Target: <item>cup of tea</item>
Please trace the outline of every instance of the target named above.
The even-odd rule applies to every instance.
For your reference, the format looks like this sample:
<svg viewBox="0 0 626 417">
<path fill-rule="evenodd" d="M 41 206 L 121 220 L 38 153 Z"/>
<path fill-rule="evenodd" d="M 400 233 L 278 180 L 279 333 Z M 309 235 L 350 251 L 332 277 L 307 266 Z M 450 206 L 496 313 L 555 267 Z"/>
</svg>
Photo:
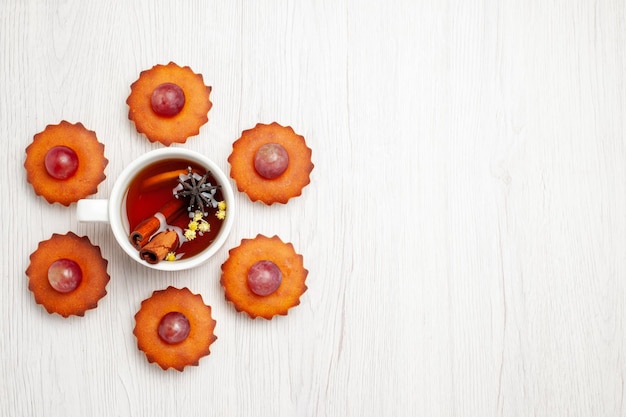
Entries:
<svg viewBox="0 0 626 417">
<path fill-rule="evenodd" d="M 134 160 L 124 169 L 116 181 L 108 199 L 84 199 L 77 202 L 76 210 L 78 222 L 108 222 L 118 244 L 131 258 L 150 268 L 166 271 L 179 271 L 199 266 L 213 256 L 224 243 L 232 227 L 234 216 L 234 192 L 226 175 L 212 160 L 197 152 L 182 148 L 161 148 L 147 153 Z"/>
</svg>

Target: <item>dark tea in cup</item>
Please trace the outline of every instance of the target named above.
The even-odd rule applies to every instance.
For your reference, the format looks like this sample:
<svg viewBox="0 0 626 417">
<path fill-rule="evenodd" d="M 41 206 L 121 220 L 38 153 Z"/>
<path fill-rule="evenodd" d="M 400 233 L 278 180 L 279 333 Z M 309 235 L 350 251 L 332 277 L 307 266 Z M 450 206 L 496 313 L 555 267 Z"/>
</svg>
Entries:
<svg viewBox="0 0 626 417">
<path fill-rule="evenodd" d="M 150 268 L 165 271 L 180 271 L 200 266 L 210 259 L 225 243 L 234 221 L 234 192 L 228 178 L 217 164 L 203 154 L 183 148 L 162 148 L 145 153 L 127 165 L 117 178 L 108 199 L 87 199 L 79 200 L 76 207 L 78 222 L 108 222 L 118 244 L 132 259 Z"/>
<path fill-rule="evenodd" d="M 219 233 L 226 215 L 226 206 L 221 187 L 212 173 L 196 163 L 182 159 L 169 159 L 156 162 L 146 167 L 137 174 L 131 182 L 126 195 L 125 207 L 130 233 L 129 239 L 139 252 L 140 257 L 150 263 L 165 261 L 175 261 L 197 255 L 211 244 Z"/>
</svg>

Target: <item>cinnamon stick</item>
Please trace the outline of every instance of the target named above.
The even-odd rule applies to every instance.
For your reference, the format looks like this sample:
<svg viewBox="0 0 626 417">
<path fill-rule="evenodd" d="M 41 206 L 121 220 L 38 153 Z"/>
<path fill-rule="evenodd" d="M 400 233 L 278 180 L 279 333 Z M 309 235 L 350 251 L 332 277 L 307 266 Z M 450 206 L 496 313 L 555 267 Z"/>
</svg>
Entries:
<svg viewBox="0 0 626 417">
<path fill-rule="evenodd" d="M 159 231 L 164 222 L 168 224 L 185 212 L 187 207 L 186 202 L 182 199 L 172 198 L 160 208 L 155 215 L 143 221 L 138 225 L 134 229 L 130 234 L 129 240 L 134 247 L 139 250 L 145 245 L 146 245 L 152 236 Z"/>
<path fill-rule="evenodd" d="M 177 232 L 171 230 L 167 231 L 161 232 L 154 236 L 140 251 L 140 257 L 147 262 L 151 264 L 155 264 L 164 259 L 168 253 L 176 250 L 179 245 L 179 238 Z"/>
</svg>

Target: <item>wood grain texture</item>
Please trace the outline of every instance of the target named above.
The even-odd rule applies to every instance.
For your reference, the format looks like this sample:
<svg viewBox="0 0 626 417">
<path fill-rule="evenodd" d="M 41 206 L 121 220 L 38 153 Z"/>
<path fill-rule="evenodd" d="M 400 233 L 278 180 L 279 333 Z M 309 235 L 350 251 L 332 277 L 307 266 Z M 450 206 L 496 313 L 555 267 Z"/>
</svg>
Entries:
<svg viewBox="0 0 626 417">
<path fill-rule="evenodd" d="M 625 416 L 626 212 L 626 4 L 619 0 L 521 1 L 394 0 L 390 1 L 218 1 L 112 0 L 104 2 L 4 0 L 0 5 L 0 125 L 5 157 L 0 167 L 3 255 L 0 301 L 0 415 L 137 416 L 160 415 L 291 416 Z M 232 142 L 257 122 L 292 125 L 313 150 L 312 182 L 300 197 L 281 207 L 265 207 L 237 193 L 238 217 L 225 247 L 205 266 L 180 274 L 157 272 L 139 266 L 121 251 L 106 225 L 77 223 L 74 209 L 49 204 L 34 194 L 23 173 L 24 151 L 35 133 L 64 119 L 96 131 L 110 162 L 96 198 L 106 198 L 123 167 L 144 152 L 158 147 L 136 133 L 124 102 L 139 71 L 171 61 L 192 67 L 213 87 L 210 122 L 183 146 L 207 154 L 227 171 Z M 297 308 L 271 321 L 251 320 L 225 302 L 218 275 L 229 248 L 258 233 L 281 236 L 304 255 L 308 289 Z M 33 301 L 24 272 L 37 242 L 70 230 L 90 237 L 110 262 L 109 294 L 83 318 L 52 317 Z M 218 338 L 209 357 L 184 372 L 165 372 L 145 360 L 132 333 L 133 317 L 143 299 L 168 285 L 187 286 L 213 307 Z"/>
</svg>

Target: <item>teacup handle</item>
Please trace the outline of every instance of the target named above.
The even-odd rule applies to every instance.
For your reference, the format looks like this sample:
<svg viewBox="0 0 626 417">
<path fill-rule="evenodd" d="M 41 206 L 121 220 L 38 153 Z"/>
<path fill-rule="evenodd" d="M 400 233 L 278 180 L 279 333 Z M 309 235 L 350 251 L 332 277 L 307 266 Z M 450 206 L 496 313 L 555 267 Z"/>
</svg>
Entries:
<svg viewBox="0 0 626 417">
<path fill-rule="evenodd" d="M 82 199 L 77 202 L 76 211 L 78 222 L 102 222 L 107 223 L 109 222 L 108 207 L 108 200 L 104 199 Z"/>
</svg>

